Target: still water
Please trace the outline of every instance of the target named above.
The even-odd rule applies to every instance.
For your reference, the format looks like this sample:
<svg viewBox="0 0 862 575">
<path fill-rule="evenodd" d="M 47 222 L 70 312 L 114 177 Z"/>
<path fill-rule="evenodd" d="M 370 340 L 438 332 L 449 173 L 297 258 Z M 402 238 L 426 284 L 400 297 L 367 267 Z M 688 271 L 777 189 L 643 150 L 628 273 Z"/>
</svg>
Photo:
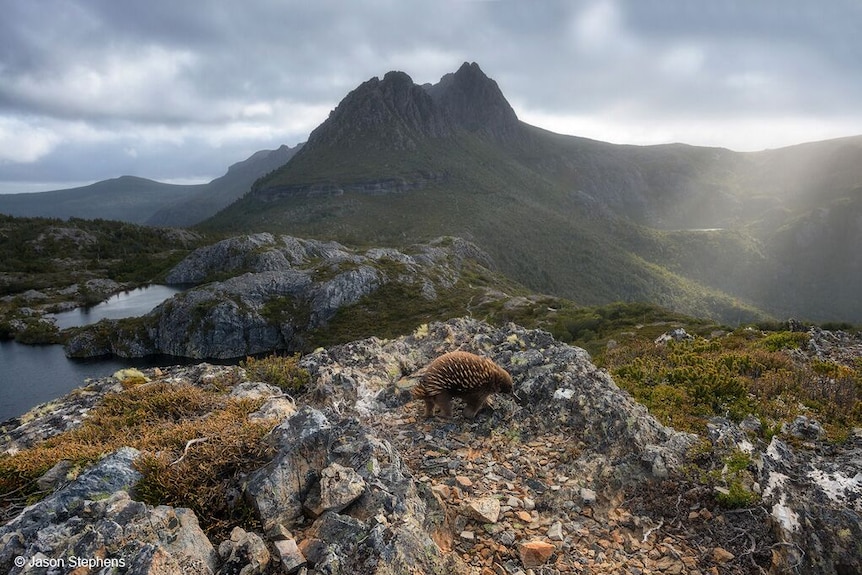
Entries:
<svg viewBox="0 0 862 575">
<path fill-rule="evenodd" d="M 63 329 L 92 324 L 104 319 L 119 319 L 144 315 L 165 300 L 182 291 L 180 287 L 160 285 L 153 285 L 113 295 L 109 300 L 88 308 L 78 308 L 64 312 L 46 316 L 54 318 L 59 329 Z"/>
<path fill-rule="evenodd" d="M 135 360 L 116 358 L 88 360 L 73 360 L 66 358 L 61 345 L 30 346 L 7 340 L 0 343 L 0 422 L 23 413 L 37 405 L 61 396 L 84 383 L 85 378 L 103 377 L 125 367 L 145 367 L 183 363 L 181 358 L 160 357 Z M 61 329 L 94 323 L 104 318 L 116 319 L 144 315 L 157 305 L 181 290 L 170 286 L 155 285 L 115 295 L 109 300 L 87 310 L 77 309 L 56 315 L 58 325 Z"/>
</svg>

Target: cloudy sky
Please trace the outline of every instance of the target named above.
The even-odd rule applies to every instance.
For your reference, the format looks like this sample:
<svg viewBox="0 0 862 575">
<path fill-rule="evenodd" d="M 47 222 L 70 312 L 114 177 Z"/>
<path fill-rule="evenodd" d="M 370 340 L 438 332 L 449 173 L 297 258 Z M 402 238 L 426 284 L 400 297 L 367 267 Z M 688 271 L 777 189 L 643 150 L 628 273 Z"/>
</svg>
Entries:
<svg viewBox="0 0 862 575">
<path fill-rule="evenodd" d="M 862 10 L 859 0 L 728 0 L 440 1 L 304 1 L 262 0 L 191 2 L 172 0 L 2 0 L 0 27 L 0 193 L 69 187 L 127 174 L 173 182 L 208 181 L 257 150 L 301 143 L 348 91 L 369 78 L 399 68 L 419 83 L 434 82 L 466 61 L 475 61 L 497 82 L 522 120 L 554 131 L 619 143 L 645 144 L 679 142 L 749 151 L 862 133 L 862 43 L 858 39 Z"/>
</svg>

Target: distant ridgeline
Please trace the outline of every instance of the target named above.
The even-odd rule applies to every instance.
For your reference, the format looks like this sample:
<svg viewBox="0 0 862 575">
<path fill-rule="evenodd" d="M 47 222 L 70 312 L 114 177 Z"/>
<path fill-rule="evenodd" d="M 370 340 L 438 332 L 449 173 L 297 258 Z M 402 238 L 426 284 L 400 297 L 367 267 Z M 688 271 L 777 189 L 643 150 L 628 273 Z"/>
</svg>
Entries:
<svg viewBox="0 0 862 575">
<path fill-rule="evenodd" d="M 98 182 L 83 187 L 38 193 L 0 194 L 0 213 L 24 217 L 38 217 L 108 219 L 155 226 L 185 227 L 193 225 L 214 214 L 248 191 L 252 183 L 258 178 L 283 165 L 300 147 L 282 146 L 275 150 L 261 150 L 244 161 L 231 165 L 226 174 L 206 184 L 192 185 L 172 185 L 138 177 L 126 176 Z"/>
</svg>

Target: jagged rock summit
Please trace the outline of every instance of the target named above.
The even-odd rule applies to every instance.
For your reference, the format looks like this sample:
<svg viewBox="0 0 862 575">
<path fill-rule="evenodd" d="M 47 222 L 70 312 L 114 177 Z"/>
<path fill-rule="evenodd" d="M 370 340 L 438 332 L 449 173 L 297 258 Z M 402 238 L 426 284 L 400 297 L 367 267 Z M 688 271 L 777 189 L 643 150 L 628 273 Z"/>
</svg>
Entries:
<svg viewBox="0 0 862 575">
<path fill-rule="evenodd" d="M 416 85 L 408 74 L 401 71 L 390 71 L 381 79 L 375 77 L 363 83 L 347 95 L 332 112 L 327 120 L 312 132 L 306 147 L 309 151 L 322 147 L 337 145 L 349 147 L 358 146 L 405 150 L 415 149 L 422 138 L 445 138 L 460 130 L 503 138 L 516 136 L 520 122 L 494 80 L 488 78 L 476 63 L 465 63 L 456 72 L 445 75 L 437 84 Z"/>
<path fill-rule="evenodd" d="M 450 128 L 443 120 L 430 96 L 412 81 L 406 73 L 393 71 L 387 73 L 382 80 L 375 77 L 363 83 L 347 95 L 330 115 L 328 119 L 311 133 L 307 148 L 313 150 L 320 146 L 340 145 L 349 147 L 370 145 L 389 146 L 399 149 L 413 149 L 417 146 L 416 137 L 442 137 L 449 134 Z"/>
<path fill-rule="evenodd" d="M 476 62 L 470 63 L 465 62 L 457 72 L 444 75 L 438 83 L 433 85 L 427 84 L 422 86 L 441 107 L 444 113 L 454 124 L 462 127 L 471 132 L 479 132 L 495 136 L 501 139 L 515 135 L 519 125 L 518 118 L 495 81 L 485 75 Z"/>
</svg>

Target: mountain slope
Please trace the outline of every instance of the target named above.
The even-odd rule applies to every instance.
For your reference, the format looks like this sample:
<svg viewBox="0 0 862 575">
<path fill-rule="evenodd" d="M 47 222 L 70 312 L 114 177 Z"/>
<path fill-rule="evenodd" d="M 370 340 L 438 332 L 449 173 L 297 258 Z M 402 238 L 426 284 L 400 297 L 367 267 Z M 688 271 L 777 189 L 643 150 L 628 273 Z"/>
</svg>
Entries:
<svg viewBox="0 0 862 575">
<path fill-rule="evenodd" d="M 156 211 L 145 223 L 154 226 L 184 227 L 193 225 L 211 216 L 234 201 L 243 194 L 247 192 L 254 181 L 285 164 L 300 149 L 301 144 L 292 148 L 284 145 L 275 150 L 262 150 L 255 153 L 247 159 L 230 166 L 226 174 L 209 182 L 198 191 Z"/>
<path fill-rule="evenodd" d="M 372 79 L 354 90 L 312 134 L 303 150 L 288 164 L 257 183 L 251 193 L 204 224 L 203 228 L 223 231 L 280 230 L 303 236 L 333 238 L 355 245 L 380 244 L 392 245 L 425 240 L 444 234 L 466 237 L 488 251 L 503 272 L 534 289 L 558 294 L 589 305 L 615 300 L 648 300 L 698 314 L 752 318 L 758 312 L 693 279 L 663 270 L 632 249 L 646 242 L 645 231 L 606 208 L 610 204 L 572 186 L 566 175 L 579 169 L 548 155 L 551 149 L 564 160 L 569 150 L 560 151 L 554 135 L 519 122 L 495 83 L 483 75 L 475 64 L 467 64 L 435 86 L 422 88 L 409 83 L 404 73 L 388 73 L 382 80 Z M 565 143 L 570 146 L 611 146 L 573 138 Z M 480 95 L 468 107 L 457 108 L 466 95 Z M 470 109 L 489 110 L 484 116 L 468 114 Z M 577 161 L 591 161 L 584 154 Z"/>
</svg>

